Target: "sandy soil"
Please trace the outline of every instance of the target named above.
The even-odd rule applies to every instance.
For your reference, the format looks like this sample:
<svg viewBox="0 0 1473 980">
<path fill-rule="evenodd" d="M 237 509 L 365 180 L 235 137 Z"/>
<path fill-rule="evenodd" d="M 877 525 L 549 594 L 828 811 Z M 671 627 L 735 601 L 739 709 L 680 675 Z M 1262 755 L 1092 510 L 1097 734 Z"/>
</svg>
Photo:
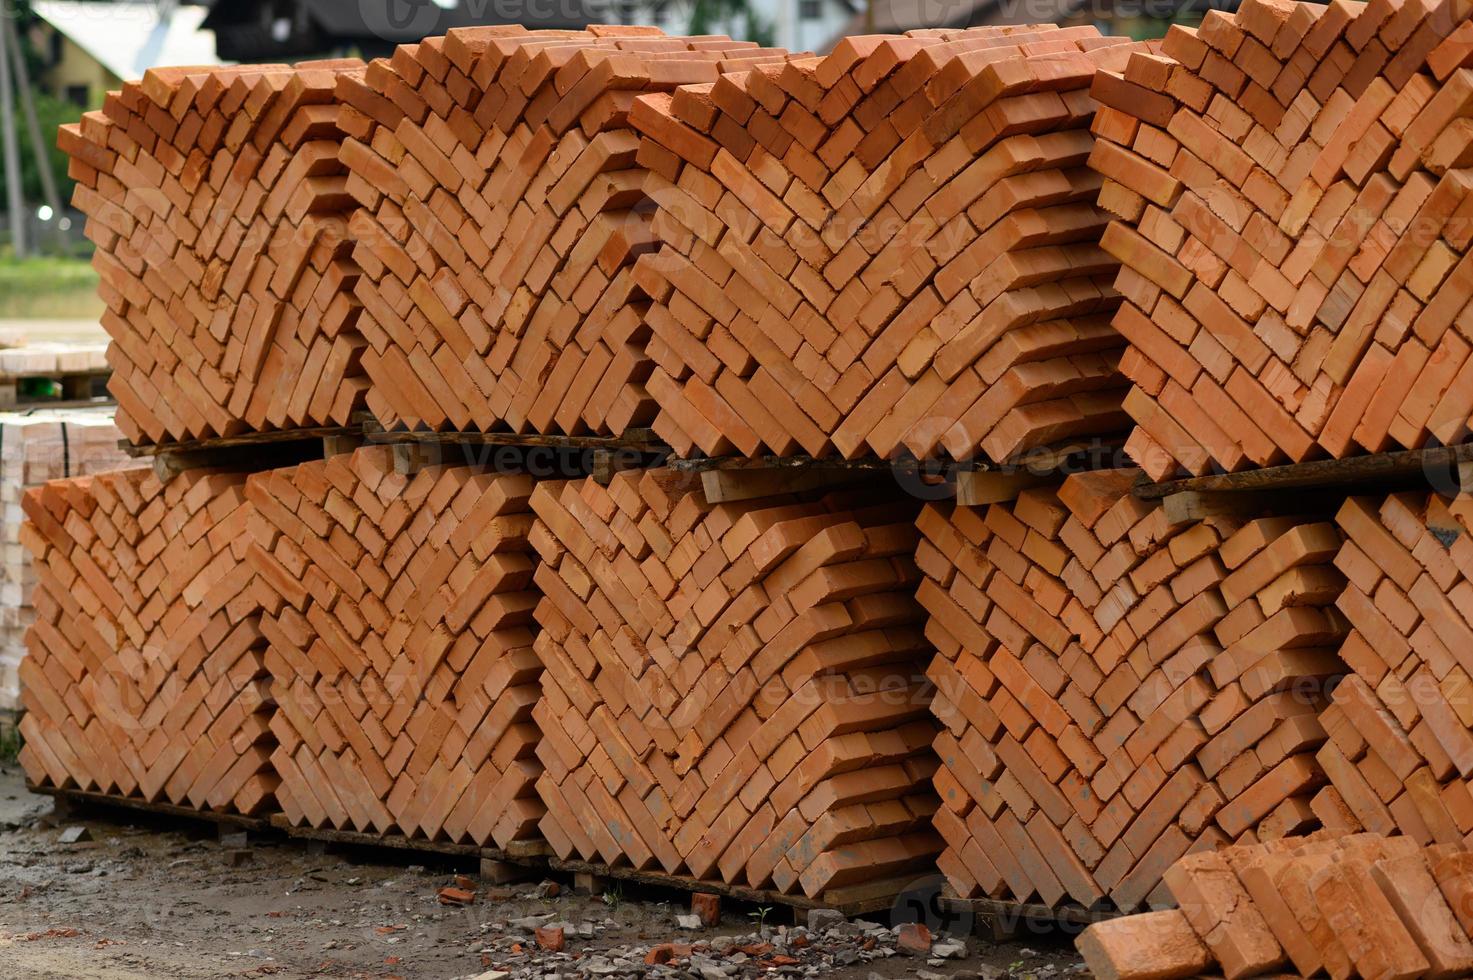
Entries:
<svg viewBox="0 0 1473 980">
<path fill-rule="evenodd" d="M 108 342 L 109 338 L 105 330 L 96 319 L 29 319 L 0 317 L 0 343 L 11 346 L 46 343 L 103 344 Z"/>
<path fill-rule="evenodd" d="M 510 970 L 517 976 L 577 975 L 586 956 L 620 947 L 646 948 L 662 942 L 712 942 L 756 930 L 751 908 L 727 905 L 720 928 L 692 932 L 679 929 L 674 916 L 687 911 L 680 893 L 575 895 L 566 881 L 555 898 L 537 898 L 538 882 L 480 889 L 475 905 L 442 907 L 436 893 L 469 868 L 450 862 L 424 867 L 425 856 L 389 851 L 315 853 L 300 841 L 252 839 L 245 864 L 234 865 L 239 849 L 220 842 L 212 825 L 163 821 L 130 811 L 96 808 L 56 819 L 50 798 L 29 794 L 14 767 L 0 771 L 0 974 L 19 980 L 136 980 L 281 977 L 450 978 L 478 976 L 491 968 Z M 1083 969 L 1066 943 L 1041 938 L 1033 946 L 987 944 L 973 938 L 966 958 L 935 965 L 906 955 L 820 970 L 786 967 L 782 973 L 856 980 L 872 977 L 1067 977 Z M 592 938 L 567 937 L 567 956 L 547 957 L 510 920 L 539 914 L 593 929 Z M 65 828 L 85 825 L 91 840 L 61 844 Z M 768 914 L 772 926 L 793 921 L 785 908 Z M 754 975 L 750 963 L 736 975 Z"/>
</svg>

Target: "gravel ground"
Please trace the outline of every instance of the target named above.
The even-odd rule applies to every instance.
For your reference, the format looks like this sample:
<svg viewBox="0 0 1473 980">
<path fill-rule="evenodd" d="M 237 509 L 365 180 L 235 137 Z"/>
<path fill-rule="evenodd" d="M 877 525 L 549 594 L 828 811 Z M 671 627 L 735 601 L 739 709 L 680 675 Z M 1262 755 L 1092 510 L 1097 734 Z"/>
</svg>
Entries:
<svg viewBox="0 0 1473 980">
<path fill-rule="evenodd" d="M 427 855 L 388 851 L 317 851 L 299 841 L 251 840 L 247 854 L 218 840 L 212 825 L 172 822 L 124 810 L 92 809 L 58 818 L 48 797 L 29 795 L 17 770 L 0 766 L 0 973 L 21 980 L 144 980 L 238 977 L 448 978 L 644 976 L 710 979 L 767 976 L 862 978 L 1072 978 L 1084 970 L 1066 940 L 1042 936 L 1030 948 L 936 934 L 930 956 L 906 953 L 888 915 L 872 915 L 873 923 L 821 923 L 811 932 L 785 908 L 770 909 L 759 932 L 760 910 L 728 902 L 717 928 L 683 929 L 676 917 L 689 914 L 688 899 L 676 891 L 635 894 L 614 886 L 605 895 L 575 895 L 567 881 L 492 887 L 456 876 L 478 870 L 448 861 L 425 866 Z M 532 926 L 562 926 L 566 947 L 560 954 L 538 948 Z M 442 905 L 440 890 L 461 885 L 476 890 L 470 905 Z M 644 965 L 651 950 L 669 943 L 690 945 L 658 950 L 650 959 L 673 958 L 665 965 Z M 67 830 L 86 827 L 82 841 L 63 843 Z"/>
</svg>

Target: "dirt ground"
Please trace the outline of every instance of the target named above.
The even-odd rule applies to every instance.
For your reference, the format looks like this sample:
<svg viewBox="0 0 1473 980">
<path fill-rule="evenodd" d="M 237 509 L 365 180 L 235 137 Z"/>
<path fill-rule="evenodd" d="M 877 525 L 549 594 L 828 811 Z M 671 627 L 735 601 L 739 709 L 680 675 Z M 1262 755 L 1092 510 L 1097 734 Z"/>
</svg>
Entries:
<svg viewBox="0 0 1473 980">
<path fill-rule="evenodd" d="M 251 839 L 245 859 L 235 841 L 222 843 L 213 825 L 173 822 L 119 809 L 93 808 L 57 818 L 50 797 L 29 794 L 17 769 L 0 765 L 0 974 L 18 980 L 145 980 L 241 977 L 470 978 L 503 969 L 515 977 L 636 974 L 599 969 L 638 961 L 656 943 L 702 943 L 730 958 L 687 968 L 639 968 L 652 977 L 754 976 L 764 972 L 849 979 L 914 977 L 924 980 L 1017 977 L 1073 977 L 1084 969 L 1065 939 L 1043 936 L 1025 946 L 968 940 L 965 958 L 941 960 L 891 954 L 894 941 L 875 927 L 866 927 L 884 940 L 860 961 L 838 966 L 861 954 L 834 952 L 846 943 L 859 951 L 863 933 L 850 940 L 815 933 L 812 947 L 784 927 L 794 921 L 786 908 L 767 912 L 768 936 L 756 936 L 759 910 L 727 902 L 717 929 L 683 930 L 674 919 L 690 910 L 682 893 L 633 894 L 614 886 L 601 896 L 577 895 L 564 880 L 556 897 L 539 897 L 541 882 L 479 888 L 475 904 L 462 907 L 440 905 L 438 891 L 477 869 L 444 862 L 425 867 L 426 855 L 394 851 L 324 852 L 292 839 Z M 777 967 L 732 950 L 738 939 L 803 944 L 801 964 Z M 534 948 L 526 917 L 569 923 L 566 952 L 552 956 Z M 91 840 L 62 844 L 65 831 L 84 826 Z"/>
</svg>

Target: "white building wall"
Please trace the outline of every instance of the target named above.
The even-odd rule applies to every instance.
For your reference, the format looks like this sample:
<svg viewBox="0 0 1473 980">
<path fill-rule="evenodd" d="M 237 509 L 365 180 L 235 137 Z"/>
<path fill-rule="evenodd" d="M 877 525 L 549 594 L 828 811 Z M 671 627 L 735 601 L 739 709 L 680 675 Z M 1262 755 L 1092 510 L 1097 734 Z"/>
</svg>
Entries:
<svg viewBox="0 0 1473 980">
<path fill-rule="evenodd" d="M 771 26 L 775 45 L 792 51 L 810 50 L 822 53 L 853 16 L 855 9 L 838 0 L 749 0 L 751 8 L 761 22 Z M 605 20 L 612 23 L 651 24 L 672 34 L 685 33 L 688 29 L 694 4 L 689 0 L 672 0 L 664 4 L 653 0 L 610 0 L 605 9 Z M 717 22 L 712 31 L 748 40 L 745 17 L 737 17 L 728 22 Z"/>
</svg>

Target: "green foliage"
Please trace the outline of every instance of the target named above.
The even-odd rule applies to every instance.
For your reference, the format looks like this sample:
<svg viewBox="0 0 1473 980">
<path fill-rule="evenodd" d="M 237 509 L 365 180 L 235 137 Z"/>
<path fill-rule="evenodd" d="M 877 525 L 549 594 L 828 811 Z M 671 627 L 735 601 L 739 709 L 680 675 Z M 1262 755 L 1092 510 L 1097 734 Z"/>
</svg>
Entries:
<svg viewBox="0 0 1473 980">
<path fill-rule="evenodd" d="M 69 101 L 37 90 L 34 86 L 43 69 L 43 61 L 30 42 L 30 28 L 36 19 L 26 0 L 0 0 L 0 5 L 16 18 L 17 35 L 30 79 L 38 124 L 62 205 L 68 205 L 74 184 L 67 176 L 67 156 L 55 146 L 59 126 L 79 121 L 84 110 Z M 21 161 L 22 189 L 26 203 L 33 209 L 43 203 L 43 188 L 22 106 L 17 99 L 14 109 Z M 8 189 L 4 167 L 0 164 L 0 211 L 8 201 Z"/>
<path fill-rule="evenodd" d="M 695 0 L 692 10 L 688 33 L 692 35 L 719 33 L 724 29 L 716 26 L 741 24 L 741 29 L 732 29 L 728 32 L 739 39 L 754 41 L 764 47 L 774 46 L 774 26 L 757 15 L 747 0 Z"/>
<path fill-rule="evenodd" d="M 38 257 L 17 260 L 9 254 L 0 255 L 0 295 L 19 290 L 58 292 L 80 289 L 93 290 L 97 285 L 99 277 L 88 261 L 74 258 Z"/>
<path fill-rule="evenodd" d="M 102 304 L 97 295 L 98 276 L 87 260 L 75 258 L 39 257 L 16 260 L 10 252 L 9 246 L 0 246 L 0 319 L 36 317 L 68 319 L 93 319 L 102 313 Z"/>
<path fill-rule="evenodd" d="M 34 91 L 34 98 L 38 122 L 62 205 L 69 204 L 73 184 L 67 176 L 67 156 L 55 146 L 59 126 L 79 121 L 83 110 L 71 102 Z M 43 187 L 31 141 L 30 133 L 18 103 L 15 117 L 19 140 L 22 189 L 26 204 L 33 209 L 44 202 Z M 0 165 L 0 201 L 8 201 L 8 189 L 4 167 Z"/>
<path fill-rule="evenodd" d="M 13 723 L 0 722 L 0 763 L 11 764 L 16 762 L 24 741 L 19 729 Z"/>
</svg>

